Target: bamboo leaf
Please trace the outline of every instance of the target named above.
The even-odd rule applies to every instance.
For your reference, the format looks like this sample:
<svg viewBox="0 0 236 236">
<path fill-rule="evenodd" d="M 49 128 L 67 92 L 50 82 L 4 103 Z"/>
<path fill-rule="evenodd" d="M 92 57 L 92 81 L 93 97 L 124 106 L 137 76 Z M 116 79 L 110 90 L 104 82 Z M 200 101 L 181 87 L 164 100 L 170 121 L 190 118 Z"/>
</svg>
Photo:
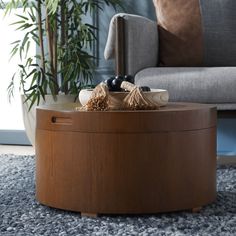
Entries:
<svg viewBox="0 0 236 236">
<path fill-rule="evenodd" d="M 27 74 L 24 66 L 25 65 L 19 64 L 18 65 L 22 70 L 24 73 L 25 74 Z"/>
<path fill-rule="evenodd" d="M 29 112 L 31 110 L 36 101 L 37 100 L 38 100 L 37 105 L 39 105 L 39 101 L 38 94 L 34 91 L 36 93 L 33 94 L 31 102 L 29 108 Z"/>
<path fill-rule="evenodd" d="M 34 73 L 33 76 L 30 86 L 31 87 L 36 83 L 37 77 L 37 73 Z"/>
<path fill-rule="evenodd" d="M 12 45 L 20 42 L 22 40 L 17 40 L 13 42 L 10 44 Z"/>
<path fill-rule="evenodd" d="M 41 83 L 41 72 L 39 70 L 37 73 L 37 85 L 40 85 Z"/>
<path fill-rule="evenodd" d="M 25 103 L 31 99 L 35 94 L 37 92 L 33 91 L 32 93 L 28 94 L 27 95 L 27 90 L 24 90 L 24 94 L 26 95 L 26 99 L 24 100 L 24 104 Z"/>
<path fill-rule="evenodd" d="M 18 51 L 19 47 L 18 49 L 19 45 L 18 44 L 14 46 L 10 53 L 10 59 L 8 60 L 10 60 L 15 56 Z"/>
<path fill-rule="evenodd" d="M 45 100 L 45 94 L 41 86 L 39 86 L 39 89 L 40 93 L 44 100 Z"/>
<path fill-rule="evenodd" d="M 33 36 L 32 38 L 37 45 L 40 45 L 39 40 L 39 39 L 40 38 L 36 37 Z M 39 57 L 39 59 L 40 59 L 40 58 Z"/>
<path fill-rule="evenodd" d="M 7 86 L 8 95 L 8 99 L 10 103 L 11 101 L 12 96 L 13 98 L 14 92 L 14 81 L 16 73 L 14 73 L 11 79 L 11 81 L 8 87 Z"/>
<path fill-rule="evenodd" d="M 27 42 L 27 43 L 25 55 L 25 60 L 27 57 L 30 46 L 30 41 Z"/>
<path fill-rule="evenodd" d="M 22 25 L 15 30 L 24 30 L 29 28 L 33 26 L 33 24 L 26 23 Z"/>
<path fill-rule="evenodd" d="M 59 5 L 59 1 L 61 0 L 46 0 L 46 6 L 49 14 L 55 14 Z"/>
<path fill-rule="evenodd" d="M 21 46 L 23 48 L 24 48 L 27 41 L 29 40 L 28 33 L 24 36 Z"/>
<path fill-rule="evenodd" d="M 28 21 L 29 19 L 25 16 L 18 14 L 14 14 L 17 16 L 23 19 Z"/>
<path fill-rule="evenodd" d="M 36 17 L 34 11 L 33 12 L 33 7 L 30 7 L 28 13 L 33 23 L 34 22 L 36 21 Z"/>
<path fill-rule="evenodd" d="M 37 69 L 33 69 L 25 78 L 26 79 L 30 77 L 30 76 L 36 72 L 37 72 Z"/>
<path fill-rule="evenodd" d="M 31 91 L 34 91 L 38 86 L 39 85 L 36 85 L 32 86 L 28 89 L 24 90 L 25 92 L 26 93 Z M 32 93 L 33 93 L 34 92 L 32 92 Z"/>
<path fill-rule="evenodd" d="M 33 64 L 29 65 L 31 66 L 36 67 L 39 67 L 39 64 L 35 63 Z"/>
<path fill-rule="evenodd" d="M 23 20 L 15 22 L 14 22 L 9 25 L 13 25 L 25 23 L 25 21 Z"/>
</svg>

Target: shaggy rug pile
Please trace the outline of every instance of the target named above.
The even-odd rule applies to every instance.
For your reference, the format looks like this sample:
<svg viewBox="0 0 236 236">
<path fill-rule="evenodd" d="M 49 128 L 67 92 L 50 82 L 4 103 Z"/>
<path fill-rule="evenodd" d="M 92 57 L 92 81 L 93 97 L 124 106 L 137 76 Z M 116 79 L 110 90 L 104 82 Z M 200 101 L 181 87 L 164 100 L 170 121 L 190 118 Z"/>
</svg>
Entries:
<svg viewBox="0 0 236 236">
<path fill-rule="evenodd" d="M 217 188 L 218 192 L 217 201 L 213 204 L 206 207 L 199 213 L 182 212 L 178 213 L 137 216 L 103 216 L 96 218 L 91 218 L 81 217 L 79 213 L 75 213 L 53 209 L 39 204 L 35 199 L 35 180 L 34 176 L 35 166 L 35 160 L 34 156 L 26 156 L 0 155 L 0 235 L 15 236 L 48 235 L 52 236 L 97 235 L 139 235 L 143 236 L 154 235 L 189 235 L 187 236 L 196 235 L 202 236 L 207 235 L 236 235 L 236 167 L 232 166 L 219 166 L 217 170 Z"/>
</svg>

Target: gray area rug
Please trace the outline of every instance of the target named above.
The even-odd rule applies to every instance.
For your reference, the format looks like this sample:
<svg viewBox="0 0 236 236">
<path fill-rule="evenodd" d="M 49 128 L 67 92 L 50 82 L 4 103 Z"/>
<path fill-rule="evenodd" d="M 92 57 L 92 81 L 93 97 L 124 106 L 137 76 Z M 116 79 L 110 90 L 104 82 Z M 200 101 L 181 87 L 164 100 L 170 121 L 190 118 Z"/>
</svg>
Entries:
<svg viewBox="0 0 236 236">
<path fill-rule="evenodd" d="M 142 216 L 102 216 L 96 219 L 86 218 L 81 218 L 80 214 L 58 210 L 43 206 L 36 202 L 35 197 L 35 180 L 34 176 L 35 166 L 35 160 L 33 156 L 0 155 L 0 235 L 20 235 L 24 236 L 37 235 L 54 235 L 63 236 L 67 235 L 71 236 L 76 235 L 164 235 L 200 235 L 236 235 L 236 167 L 230 166 L 220 166 L 217 171 L 218 193 L 217 201 L 213 204 L 206 207 L 199 213 L 182 212 L 178 213 L 150 215 Z"/>
</svg>

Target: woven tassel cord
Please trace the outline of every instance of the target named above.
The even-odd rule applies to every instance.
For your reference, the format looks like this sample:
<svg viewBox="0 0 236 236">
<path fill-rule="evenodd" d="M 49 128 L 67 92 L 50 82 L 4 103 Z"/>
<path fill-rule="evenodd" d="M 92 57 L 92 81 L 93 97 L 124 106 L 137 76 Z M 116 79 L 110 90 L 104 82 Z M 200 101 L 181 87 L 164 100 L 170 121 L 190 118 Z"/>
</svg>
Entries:
<svg viewBox="0 0 236 236">
<path fill-rule="evenodd" d="M 129 91 L 129 93 L 125 98 L 123 101 L 123 109 L 128 110 L 155 110 L 159 109 L 159 106 L 148 99 L 145 95 L 140 89 L 140 88 L 128 82 L 122 82 L 121 87 L 122 88 Z"/>
<path fill-rule="evenodd" d="M 93 91 L 89 100 L 86 105 L 81 108 L 81 110 L 90 111 L 105 111 L 109 110 L 109 90 L 105 83 L 100 83 Z"/>
</svg>

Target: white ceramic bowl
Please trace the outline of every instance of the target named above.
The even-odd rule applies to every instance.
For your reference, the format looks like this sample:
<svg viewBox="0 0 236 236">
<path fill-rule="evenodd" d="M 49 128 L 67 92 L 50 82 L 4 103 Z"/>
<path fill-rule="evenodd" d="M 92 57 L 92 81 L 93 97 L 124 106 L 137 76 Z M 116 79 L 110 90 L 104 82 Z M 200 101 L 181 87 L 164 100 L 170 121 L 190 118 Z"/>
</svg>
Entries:
<svg viewBox="0 0 236 236">
<path fill-rule="evenodd" d="M 159 89 L 151 89 L 151 91 L 149 92 L 144 92 L 147 97 L 153 102 L 160 106 L 165 106 L 168 102 L 169 98 L 169 94 L 167 90 Z M 79 100 L 81 104 L 82 105 L 86 105 L 92 93 L 93 89 L 84 89 L 80 91 L 79 96 Z M 117 99 L 123 100 L 128 93 L 129 92 L 110 92 L 110 95 L 116 98 Z"/>
</svg>

